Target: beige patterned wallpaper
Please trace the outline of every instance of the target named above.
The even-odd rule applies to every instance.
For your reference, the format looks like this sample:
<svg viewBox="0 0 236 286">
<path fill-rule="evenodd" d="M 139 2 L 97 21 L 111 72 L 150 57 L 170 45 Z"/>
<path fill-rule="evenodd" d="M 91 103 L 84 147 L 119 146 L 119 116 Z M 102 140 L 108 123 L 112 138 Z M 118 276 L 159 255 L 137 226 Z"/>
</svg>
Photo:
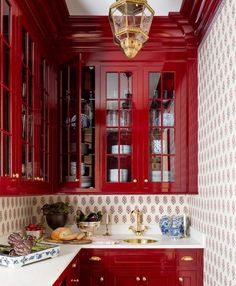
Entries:
<svg viewBox="0 0 236 286">
<path fill-rule="evenodd" d="M 188 214 L 187 201 L 187 196 L 168 196 L 146 195 L 116 195 L 112 196 L 102 195 L 76 195 L 62 196 L 48 196 L 26 197 L 6 197 L 0 198 L 0 235 L 7 234 L 13 231 L 20 230 L 26 225 L 31 222 L 36 223 L 46 223 L 40 208 L 45 204 L 60 201 L 66 201 L 70 203 L 75 211 L 79 208 L 86 213 L 99 210 L 111 213 L 111 224 L 130 224 L 130 212 L 136 208 L 143 210 L 144 214 L 144 222 L 147 226 L 149 225 L 158 224 L 161 216 L 168 215 Z M 69 216 L 68 223 L 73 223 L 75 212 Z"/>
<path fill-rule="evenodd" d="M 198 65 L 199 87 L 198 97 L 199 103 L 198 113 L 199 119 L 199 129 L 198 140 L 199 152 L 198 156 L 199 162 L 199 195 L 191 197 L 189 204 L 192 221 L 193 226 L 202 232 L 206 234 L 206 243 L 204 273 L 204 286 L 236 286 L 236 0 L 225 0 L 221 9 L 205 40 L 199 49 L 199 67 Z"/>
<path fill-rule="evenodd" d="M 33 222 L 40 221 L 44 219 L 40 210 L 42 205 L 49 202 L 66 201 L 70 203 L 75 211 L 79 208 L 86 213 L 100 210 L 104 213 L 108 211 L 111 215 L 111 224 L 130 224 L 130 214 L 132 210 L 138 208 L 144 211 L 144 223 L 149 224 L 158 224 L 161 216 L 166 215 L 174 215 L 188 213 L 187 202 L 187 197 L 183 196 L 174 196 L 140 195 L 116 195 L 112 196 L 104 195 L 72 195 L 70 196 L 53 196 L 37 197 L 33 198 Z M 69 218 L 69 223 L 72 223 L 74 219 L 74 213 Z"/>
<path fill-rule="evenodd" d="M 32 197 L 0 197 L 0 235 L 7 234 L 13 231 L 21 229 L 31 221 L 32 219 L 33 210 L 32 205 Z"/>
</svg>

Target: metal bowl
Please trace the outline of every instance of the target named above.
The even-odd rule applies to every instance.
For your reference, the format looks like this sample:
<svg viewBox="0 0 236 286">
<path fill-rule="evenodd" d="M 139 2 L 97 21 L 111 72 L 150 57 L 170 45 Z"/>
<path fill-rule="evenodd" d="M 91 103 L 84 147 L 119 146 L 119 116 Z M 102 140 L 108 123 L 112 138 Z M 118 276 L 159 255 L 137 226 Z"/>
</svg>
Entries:
<svg viewBox="0 0 236 286">
<path fill-rule="evenodd" d="M 85 232 L 86 237 L 91 237 L 99 227 L 100 225 L 100 221 L 96 221 L 94 222 L 80 222 L 76 225 L 79 227 L 81 231 Z"/>
</svg>

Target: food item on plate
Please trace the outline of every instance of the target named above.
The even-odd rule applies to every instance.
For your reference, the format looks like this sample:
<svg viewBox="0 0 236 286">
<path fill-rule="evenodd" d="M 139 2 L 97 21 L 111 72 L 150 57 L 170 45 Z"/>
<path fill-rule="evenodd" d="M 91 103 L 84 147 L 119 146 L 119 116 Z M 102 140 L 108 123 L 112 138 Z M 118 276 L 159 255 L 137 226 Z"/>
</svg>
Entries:
<svg viewBox="0 0 236 286">
<path fill-rule="evenodd" d="M 76 239 L 76 238 L 78 234 L 79 233 L 73 233 L 71 229 L 67 227 L 60 227 L 56 229 L 51 233 L 51 238 L 54 240 L 66 240 L 64 241 L 72 240 Z"/>
<path fill-rule="evenodd" d="M 11 233 L 8 238 L 8 243 L 14 248 L 10 251 L 10 255 L 12 256 L 17 255 L 26 255 L 32 252 L 32 248 L 35 242 L 33 237 L 31 236 L 24 237 L 21 233 Z"/>
<path fill-rule="evenodd" d="M 85 237 L 85 233 L 79 233 L 76 238 L 78 240 L 80 240 L 84 238 Z"/>
</svg>

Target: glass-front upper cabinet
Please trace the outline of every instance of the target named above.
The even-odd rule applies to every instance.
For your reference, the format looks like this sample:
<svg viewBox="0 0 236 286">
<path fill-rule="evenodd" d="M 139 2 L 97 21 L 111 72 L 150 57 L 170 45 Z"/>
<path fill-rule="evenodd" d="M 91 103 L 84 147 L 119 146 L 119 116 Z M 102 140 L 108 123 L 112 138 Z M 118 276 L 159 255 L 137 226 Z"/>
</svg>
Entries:
<svg viewBox="0 0 236 286">
<path fill-rule="evenodd" d="M 148 86 L 149 94 L 148 99 L 149 105 L 149 182 L 173 182 L 175 179 L 175 88 L 174 90 L 175 82 L 175 77 L 174 73 L 164 72 L 165 73 L 155 72 L 149 72 L 149 88 Z"/>
<path fill-rule="evenodd" d="M 1 6 L 0 13 L 0 52 L 1 50 L 0 59 L 1 64 L 0 81 L 0 177 L 8 177 L 10 176 L 15 177 L 15 174 L 13 174 L 13 169 L 12 142 L 12 137 L 13 133 L 12 128 L 12 82 L 11 73 L 12 73 L 10 64 L 12 52 L 11 46 L 11 6 L 7 0 L 0 1 Z"/>
<path fill-rule="evenodd" d="M 34 175 L 34 149 L 35 151 L 34 141 L 34 95 L 34 44 L 28 32 L 23 28 L 22 31 L 22 60 L 21 64 L 22 80 L 21 96 L 22 108 L 21 110 L 22 114 L 22 157 L 22 164 L 21 177 L 24 179 L 33 179 Z"/>
<path fill-rule="evenodd" d="M 121 183 L 122 188 L 132 189 L 138 183 L 137 175 L 136 156 L 134 156 L 137 149 L 134 144 L 134 124 L 135 116 L 134 111 L 135 107 L 134 103 L 136 95 L 135 89 L 137 74 L 135 70 L 130 69 L 105 69 L 102 75 L 103 80 L 102 83 L 102 110 L 104 110 L 104 127 L 102 132 L 104 140 L 103 141 L 103 159 L 102 157 L 103 172 L 102 176 L 103 180 L 103 190 L 108 191 L 112 185 L 112 190 L 119 188 Z"/>
<path fill-rule="evenodd" d="M 40 146 L 39 151 L 40 157 L 39 162 L 39 170 L 37 170 L 38 178 L 38 179 L 42 181 L 47 182 L 49 181 L 49 158 L 50 154 L 49 145 L 49 133 L 50 129 L 49 112 L 49 101 L 50 91 L 49 87 L 50 87 L 49 81 L 50 77 L 50 71 L 49 66 L 46 61 L 45 59 L 41 59 L 40 72 L 40 85 L 41 89 L 40 104 L 40 129 L 39 133 L 40 135 L 40 139 L 38 143 Z"/>
<path fill-rule="evenodd" d="M 60 80 L 59 96 L 60 132 L 60 181 L 65 188 L 77 188 L 86 189 L 95 187 L 95 66 L 81 66 L 80 60 L 75 60 L 70 63 L 62 66 L 59 72 Z"/>
<path fill-rule="evenodd" d="M 158 193 L 178 192 L 185 191 L 186 157 L 186 138 L 185 134 L 186 126 L 186 100 L 180 101 L 180 95 L 183 88 L 179 82 L 180 80 L 175 71 L 163 71 L 160 67 L 160 72 L 153 67 L 145 67 L 138 70 L 130 68 L 127 71 L 125 67 L 104 67 L 102 70 L 102 84 L 101 86 L 103 119 L 102 128 L 102 148 L 103 152 L 101 170 L 102 168 L 102 190 L 111 192 Z"/>
</svg>

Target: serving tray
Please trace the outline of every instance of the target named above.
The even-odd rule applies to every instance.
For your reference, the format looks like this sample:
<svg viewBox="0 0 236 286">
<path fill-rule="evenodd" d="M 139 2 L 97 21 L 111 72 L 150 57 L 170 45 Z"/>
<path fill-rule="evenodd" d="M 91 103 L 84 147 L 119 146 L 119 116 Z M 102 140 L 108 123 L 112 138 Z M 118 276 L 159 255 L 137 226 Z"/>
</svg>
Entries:
<svg viewBox="0 0 236 286">
<path fill-rule="evenodd" d="M 90 239 L 86 239 L 88 238 L 77 240 L 78 239 L 70 240 L 66 240 L 68 241 L 62 240 L 54 240 L 49 237 L 45 237 L 47 238 L 44 238 L 44 241 L 53 243 L 58 244 L 88 244 L 92 243 L 92 240 Z"/>
<path fill-rule="evenodd" d="M 17 268 L 33 263 L 43 260 L 55 257 L 59 254 L 60 250 L 60 246 L 59 245 L 55 245 L 43 243 L 39 245 L 38 243 L 37 248 L 41 246 L 42 250 L 38 251 L 33 251 L 29 254 L 24 256 L 10 256 L 8 255 L 10 247 L 9 245 L 0 245 L 0 265 L 12 268 Z"/>
</svg>

